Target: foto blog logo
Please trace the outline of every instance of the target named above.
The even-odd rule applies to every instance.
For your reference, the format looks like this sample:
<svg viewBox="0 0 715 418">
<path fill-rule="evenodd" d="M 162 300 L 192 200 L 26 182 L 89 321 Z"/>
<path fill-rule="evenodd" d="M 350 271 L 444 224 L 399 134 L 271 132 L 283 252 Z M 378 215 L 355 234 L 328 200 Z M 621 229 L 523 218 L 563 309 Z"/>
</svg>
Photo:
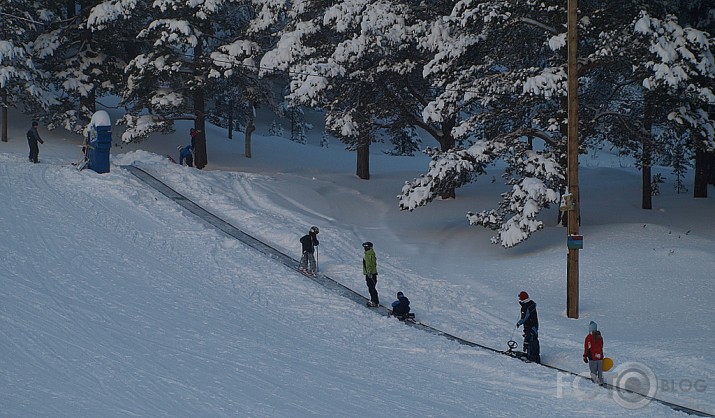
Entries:
<svg viewBox="0 0 715 418">
<path fill-rule="evenodd" d="M 623 408 L 636 409 L 644 407 L 650 403 L 658 392 L 658 381 L 653 371 L 642 363 L 634 362 L 629 362 L 619 365 L 613 372 L 615 376 L 610 384 L 612 390 L 608 390 L 593 383 L 588 372 L 581 373 L 577 375 L 558 371 L 557 378 L 557 397 L 573 396 L 582 399 L 595 399 L 599 397 L 607 397 L 612 399 Z"/>
</svg>

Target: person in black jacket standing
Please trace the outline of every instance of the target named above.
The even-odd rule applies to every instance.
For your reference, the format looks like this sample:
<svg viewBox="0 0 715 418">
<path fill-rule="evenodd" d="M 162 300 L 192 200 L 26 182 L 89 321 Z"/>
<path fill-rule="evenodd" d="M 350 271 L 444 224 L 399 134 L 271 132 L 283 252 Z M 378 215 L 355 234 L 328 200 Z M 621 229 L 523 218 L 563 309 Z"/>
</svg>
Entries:
<svg viewBox="0 0 715 418">
<path fill-rule="evenodd" d="M 523 333 L 524 337 L 523 349 L 527 356 L 528 360 L 540 363 L 540 345 L 538 339 L 538 330 L 539 324 L 535 301 L 529 299 L 529 294 L 525 291 L 521 291 L 518 296 L 521 307 L 521 314 L 520 319 L 517 323 L 517 327 L 523 325 L 524 327 Z"/>
<path fill-rule="evenodd" d="M 33 121 L 32 126 L 27 132 L 27 136 L 29 148 L 29 161 L 35 163 L 39 163 L 39 150 L 38 141 L 40 144 L 44 144 L 44 142 L 41 138 L 37 129 L 38 123 L 37 121 Z"/>
<path fill-rule="evenodd" d="M 317 275 L 317 263 L 314 255 L 315 247 L 319 245 L 319 242 L 317 238 L 319 231 L 318 227 L 312 226 L 309 231 L 309 233 L 303 236 L 300 240 L 302 248 L 302 256 L 300 261 L 299 270 L 303 273 L 313 276 Z"/>
</svg>

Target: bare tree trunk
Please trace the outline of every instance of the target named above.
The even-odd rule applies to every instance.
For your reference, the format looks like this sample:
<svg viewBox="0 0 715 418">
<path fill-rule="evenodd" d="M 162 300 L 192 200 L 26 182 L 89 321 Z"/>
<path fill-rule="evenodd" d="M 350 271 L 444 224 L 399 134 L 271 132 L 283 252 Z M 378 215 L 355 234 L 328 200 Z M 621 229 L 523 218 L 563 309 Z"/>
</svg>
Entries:
<svg viewBox="0 0 715 418">
<path fill-rule="evenodd" d="M 1 114 L 2 122 L 2 131 L 0 135 L 2 142 L 8 142 L 8 114 L 7 95 L 7 91 L 4 89 L 0 89 L 0 105 L 2 116 Z"/>
<path fill-rule="evenodd" d="M 694 182 L 694 198 L 707 198 L 708 180 L 708 174 L 710 170 L 710 159 L 708 153 L 703 150 L 698 146 L 695 153 Z"/>
<path fill-rule="evenodd" d="M 203 169 L 207 163 L 207 154 L 205 128 L 205 106 L 204 87 L 200 83 L 195 89 L 193 93 L 193 104 L 195 119 L 194 127 L 199 131 L 194 147 L 194 163 L 197 169 Z M 194 51 L 194 67 L 198 77 L 199 75 L 203 50 L 202 41 L 199 39 Z"/>
<path fill-rule="evenodd" d="M 647 99 L 644 106 L 643 126 L 642 149 L 641 161 L 642 171 L 642 209 L 652 209 L 652 184 L 651 175 L 652 153 L 652 110 Z"/>
<path fill-rule="evenodd" d="M 229 139 L 233 139 L 233 119 L 234 103 L 232 99 L 230 99 L 228 105 L 228 137 Z M 250 150 L 246 152 L 246 156 L 250 158 Z M 247 133 L 248 135 L 248 131 L 247 129 Z"/>
<path fill-rule="evenodd" d="M 246 158 L 252 158 L 251 149 L 251 145 L 252 133 L 256 130 L 254 117 L 254 113 L 252 111 L 248 113 L 248 117 L 245 135 L 245 154 Z"/>
<path fill-rule="evenodd" d="M 651 172 L 651 167 L 649 162 L 644 161 L 642 169 L 642 209 L 652 209 L 652 195 Z"/>
<path fill-rule="evenodd" d="M 356 175 L 361 179 L 366 180 L 370 179 L 369 151 L 370 147 L 370 139 L 368 138 L 365 140 L 361 140 L 357 148 L 356 153 L 357 162 Z"/>
</svg>

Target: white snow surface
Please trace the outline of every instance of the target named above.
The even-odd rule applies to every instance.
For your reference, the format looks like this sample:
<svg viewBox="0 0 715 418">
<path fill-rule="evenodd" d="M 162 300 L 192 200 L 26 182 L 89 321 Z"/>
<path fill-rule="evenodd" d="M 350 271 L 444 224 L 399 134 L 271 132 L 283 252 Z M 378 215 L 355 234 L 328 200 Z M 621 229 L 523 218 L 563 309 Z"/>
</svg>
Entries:
<svg viewBox="0 0 715 418">
<path fill-rule="evenodd" d="M 437 201 L 411 212 L 399 212 L 396 196 L 404 182 L 427 170 L 427 157 L 392 157 L 373 150 L 370 181 L 355 178 L 355 156 L 337 143 L 321 149 L 317 133 L 304 146 L 257 130 L 253 138 L 253 159 L 243 157 L 243 138 L 227 140 L 225 130 L 207 129 L 209 165 L 202 171 L 173 164 L 164 156 L 188 141 L 188 125 L 172 136 L 154 136 L 142 144 L 122 145 L 116 132 L 110 173 L 78 172 L 70 163 L 80 155 L 81 137 L 42 128 L 41 164 L 28 164 L 25 134 L 30 118 L 11 118 L 10 142 L 0 144 L 0 288 L 0 416 L 105 417 L 329 417 L 618 416 L 685 416 L 655 401 L 637 409 L 624 408 L 614 392 L 554 370 L 463 345 L 401 324 L 337 295 L 211 227 L 132 176 L 122 165 L 135 163 L 222 219 L 298 259 L 300 238 L 313 225 L 320 227 L 319 267 L 322 272 L 367 297 L 361 266 L 362 241 L 375 242 L 381 302 L 389 306 L 398 290 L 406 293 L 419 320 L 470 341 L 503 350 L 511 337 L 519 342 L 517 293 L 525 289 L 538 304 L 542 361 L 584 375 L 581 352 L 589 321 L 596 321 L 604 334 L 605 352 L 617 365 L 607 378 L 619 378 L 619 366 L 635 362 L 657 376 L 657 397 L 715 414 L 715 366 L 710 356 L 715 342 L 712 316 L 715 263 L 715 188 L 707 199 L 695 199 L 664 184 L 652 211 L 639 210 L 640 176 L 629 162 L 602 154 L 583 157 L 580 171 L 584 248 L 580 253 L 580 319 L 565 317 L 566 229 L 556 225 L 556 209 L 543 211 L 544 229 L 510 251 L 489 243 L 492 232 L 468 225 L 465 212 L 489 208 L 499 197 L 498 167 L 477 183 L 459 190 L 457 200 Z"/>
</svg>

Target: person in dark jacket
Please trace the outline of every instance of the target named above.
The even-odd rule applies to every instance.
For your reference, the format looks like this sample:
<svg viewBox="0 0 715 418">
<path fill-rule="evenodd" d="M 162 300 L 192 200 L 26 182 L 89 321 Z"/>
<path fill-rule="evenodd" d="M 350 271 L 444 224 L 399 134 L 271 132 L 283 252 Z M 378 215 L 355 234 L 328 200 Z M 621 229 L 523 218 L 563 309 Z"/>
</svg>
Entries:
<svg viewBox="0 0 715 418">
<path fill-rule="evenodd" d="M 379 306 L 379 296 L 376 289 L 377 279 L 377 266 L 376 255 L 373 247 L 373 243 L 368 241 L 362 244 L 364 249 L 363 264 L 363 273 L 365 276 L 370 296 L 370 301 L 367 302 L 367 306 L 371 307 L 375 307 Z"/>
<path fill-rule="evenodd" d="M 187 167 L 193 167 L 193 148 L 191 145 L 183 146 L 179 145 L 177 148 L 179 151 L 179 165 L 183 165 L 185 160 Z"/>
<path fill-rule="evenodd" d="M 40 144 L 44 144 L 44 142 L 41 138 L 37 129 L 38 125 L 39 125 L 37 121 L 33 121 L 31 128 L 27 132 L 27 137 L 29 148 L 29 161 L 35 163 L 39 163 L 39 150 L 38 141 Z"/>
<path fill-rule="evenodd" d="M 392 303 L 392 314 L 400 319 L 404 319 L 410 311 L 410 302 L 408 298 L 401 292 L 397 292 L 397 300 Z"/>
<path fill-rule="evenodd" d="M 521 315 L 519 320 L 517 323 L 517 327 L 524 325 L 523 333 L 524 337 L 523 349 L 527 356 L 528 360 L 540 363 L 540 346 L 538 338 L 538 326 L 539 328 L 538 316 L 535 302 L 529 299 L 529 294 L 525 291 L 521 291 L 518 296 L 521 307 Z"/>
<path fill-rule="evenodd" d="M 317 274 L 317 263 L 314 255 L 315 251 L 315 247 L 319 245 L 319 242 L 317 238 L 319 231 L 318 227 L 312 226 L 307 234 L 302 237 L 300 241 L 302 248 L 302 256 L 300 261 L 299 270 L 304 273 L 314 276 Z"/>
</svg>

